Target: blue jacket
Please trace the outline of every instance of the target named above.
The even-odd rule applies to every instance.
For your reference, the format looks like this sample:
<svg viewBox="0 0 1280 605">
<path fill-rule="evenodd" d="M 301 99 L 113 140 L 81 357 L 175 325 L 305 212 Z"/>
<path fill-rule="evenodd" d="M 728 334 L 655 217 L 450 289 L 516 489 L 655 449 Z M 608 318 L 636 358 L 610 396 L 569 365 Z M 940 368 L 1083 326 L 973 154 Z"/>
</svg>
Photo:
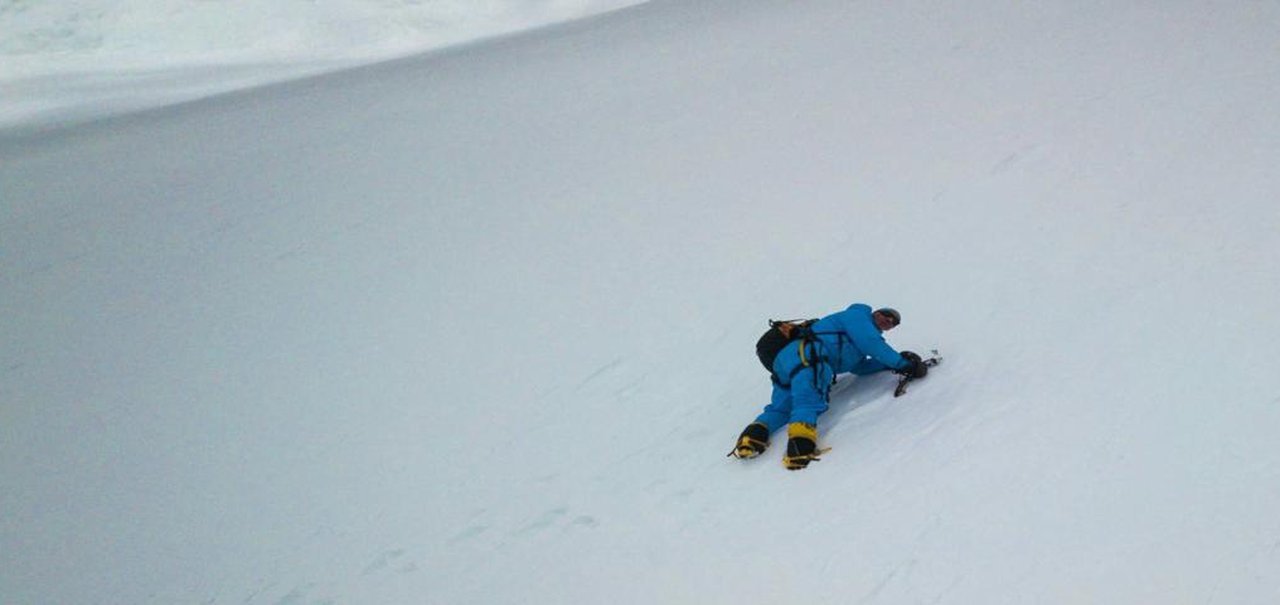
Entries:
<svg viewBox="0 0 1280 605">
<path fill-rule="evenodd" d="M 811 327 L 818 341 L 815 345 L 818 355 L 826 360 L 836 374 L 849 373 L 864 375 L 888 369 L 903 369 L 909 364 L 901 355 L 886 343 L 882 334 L 873 321 L 871 308 L 864 304 L 853 304 L 845 310 L 823 317 Z"/>
</svg>

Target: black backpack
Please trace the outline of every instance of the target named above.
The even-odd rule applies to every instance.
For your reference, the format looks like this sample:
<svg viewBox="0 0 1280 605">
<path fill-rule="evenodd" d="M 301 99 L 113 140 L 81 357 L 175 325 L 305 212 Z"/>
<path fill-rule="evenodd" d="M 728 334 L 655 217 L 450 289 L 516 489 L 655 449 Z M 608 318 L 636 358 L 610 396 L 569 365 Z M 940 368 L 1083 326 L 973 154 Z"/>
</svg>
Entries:
<svg viewBox="0 0 1280 605">
<path fill-rule="evenodd" d="M 757 343 L 757 357 L 768 372 L 773 373 L 772 365 L 778 353 L 789 343 L 794 340 L 811 338 L 813 334 L 811 327 L 818 319 L 810 319 L 806 320 L 769 320 L 770 328 L 761 336 Z"/>
</svg>

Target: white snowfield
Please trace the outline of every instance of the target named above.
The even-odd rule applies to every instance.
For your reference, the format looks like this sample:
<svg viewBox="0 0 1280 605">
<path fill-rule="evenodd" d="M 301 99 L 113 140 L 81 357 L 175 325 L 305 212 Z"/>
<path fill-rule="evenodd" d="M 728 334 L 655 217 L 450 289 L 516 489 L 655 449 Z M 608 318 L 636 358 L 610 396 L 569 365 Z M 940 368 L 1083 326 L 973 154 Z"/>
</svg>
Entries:
<svg viewBox="0 0 1280 605">
<path fill-rule="evenodd" d="M 1272 3 L 899 3 L 670 0 L 494 41 L 53 131 L 0 134 L 0 600 L 6 603 L 483 604 L 1053 603 L 1270 604 L 1280 602 L 1280 378 L 1275 366 L 1280 294 L 1280 5 Z M 841 384 L 818 428 L 830 453 L 801 473 L 782 469 L 780 443 L 752 462 L 725 458 L 737 434 L 768 400 L 769 384 L 752 348 L 767 319 L 819 316 L 857 302 L 898 307 L 905 322 L 886 336 L 897 349 L 940 349 L 947 360 L 897 400 L 891 374 Z"/>
<path fill-rule="evenodd" d="M 605 12 L 645 0 L 58 0 L 52 1 L 0 0 L 0 128 L 44 126 L 196 99 L 216 94 L 460 44 Z"/>
</svg>

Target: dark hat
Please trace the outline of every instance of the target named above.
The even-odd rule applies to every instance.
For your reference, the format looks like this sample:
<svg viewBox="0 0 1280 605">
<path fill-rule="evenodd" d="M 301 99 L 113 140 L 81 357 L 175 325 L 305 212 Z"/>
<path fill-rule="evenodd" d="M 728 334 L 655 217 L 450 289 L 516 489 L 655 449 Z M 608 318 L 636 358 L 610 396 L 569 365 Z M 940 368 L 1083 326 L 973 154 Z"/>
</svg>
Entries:
<svg viewBox="0 0 1280 605">
<path fill-rule="evenodd" d="M 901 314 L 895 309 L 887 307 L 876 309 L 875 313 L 879 313 L 887 316 L 891 318 L 895 327 L 901 323 Z"/>
</svg>

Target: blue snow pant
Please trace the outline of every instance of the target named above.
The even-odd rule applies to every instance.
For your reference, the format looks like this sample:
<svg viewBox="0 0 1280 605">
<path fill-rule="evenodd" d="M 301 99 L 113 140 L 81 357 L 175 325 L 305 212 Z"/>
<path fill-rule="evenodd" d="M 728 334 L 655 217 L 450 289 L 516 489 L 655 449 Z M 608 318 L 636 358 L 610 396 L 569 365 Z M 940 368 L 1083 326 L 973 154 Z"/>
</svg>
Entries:
<svg viewBox="0 0 1280 605">
<path fill-rule="evenodd" d="M 765 424 L 771 433 L 792 422 L 802 422 L 816 426 L 818 417 L 828 409 L 829 389 L 834 377 L 834 370 L 829 364 L 810 355 L 815 347 L 811 346 L 805 352 L 810 364 L 806 367 L 802 362 L 798 351 L 803 341 L 793 341 L 782 349 L 774 360 L 773 369 L 775 378 L 770 403 L 757 418 L 756 422 Z"/>
</svg>

